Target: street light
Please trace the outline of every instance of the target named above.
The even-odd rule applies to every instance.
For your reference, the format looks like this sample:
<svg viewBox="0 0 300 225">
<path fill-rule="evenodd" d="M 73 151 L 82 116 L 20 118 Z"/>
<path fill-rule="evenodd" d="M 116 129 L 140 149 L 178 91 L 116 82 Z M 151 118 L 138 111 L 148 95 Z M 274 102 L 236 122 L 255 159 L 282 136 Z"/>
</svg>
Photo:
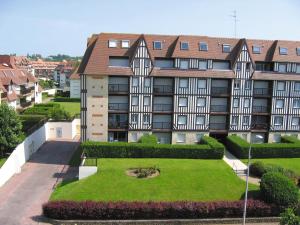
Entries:
<svg viewBox="0 0 300 225">
<path fill-rule="evenodd" d="M 248 159 L 247 168 L 246 185 L 245 198 L 244 202 L 243 219 L 243 225 L 245 225 L 246 221 L 247 202 L 248 198 L 248 190 L 249 176 L 250 164 L 251 154 L 252 142 L 251 138 L 252 140 L 251 131 L 250 133 L 250 144 L 248 152 Z M 264 140 L 264 137 L 261 135 L 255 135 L 255 136 L 257 139 Z"/>
</svg>

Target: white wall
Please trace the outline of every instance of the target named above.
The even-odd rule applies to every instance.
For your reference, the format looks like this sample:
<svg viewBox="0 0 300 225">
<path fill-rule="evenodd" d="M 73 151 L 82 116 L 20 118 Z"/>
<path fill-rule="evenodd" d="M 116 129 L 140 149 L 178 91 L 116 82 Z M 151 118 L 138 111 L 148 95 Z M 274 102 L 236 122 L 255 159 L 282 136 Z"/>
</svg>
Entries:
<svg viewBox="0 0 300 225">
<path fill-rule="evenodd" d="M 56 89 L 50 89 L 42 91 L 42 93 L 48 93 L 48 95 L 54 96 L 56 92 Z"/>
<path fill-rule="evenodd" d="M 52 127 L 55 132 L 57 127 L 62 128 L 62 135 L 61 139 L 72 139 L 78 134 L 76 131 L 76 126 L 80 125 L 80 119 L 75 119 L 71 122 L 48 122 L 40 128 L 26 138 L 23 142 L 18 145 L 0 169 L 0 188 L 4 184 L 15 174 L 21 172 L 21 168 L 34 152 L 36 152 L 47 140 L 56 138 L 56 131 L 53 136 Z"/>
<path fill-rule="evenodd" d="M 80 98 L 80 80 L 75 80 L 71 79 L 70 82 L 70 97 L 73 98 Z"/>
</svg>

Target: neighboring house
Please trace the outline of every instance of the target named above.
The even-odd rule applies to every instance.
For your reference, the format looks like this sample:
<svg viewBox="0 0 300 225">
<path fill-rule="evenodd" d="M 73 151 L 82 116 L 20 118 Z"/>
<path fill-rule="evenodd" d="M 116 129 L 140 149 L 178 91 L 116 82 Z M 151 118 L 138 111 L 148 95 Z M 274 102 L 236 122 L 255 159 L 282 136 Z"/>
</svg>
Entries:
<svg viewBox="0 0 300 225">
<path fill-rule="evenodd" d="M 273 142 L 279 142 L 281 135 L 289 134 L 299 137 L 300 125 L 300 41 L 262 40 L 224 38 L 201 36 L 192 36 L 148 35 L 101 33 L 88 39 L 87 49 L 78 71 L 81 81 L 81 134 L 82 140 L 108 141 L 123 141 L 136 142 L 143 133 L 152 133 L 156 135 L 161 143 L 191 143 L 198 142 L 204 134 L 219 138 L 223 138 L 229 134 L 236 134 L 249 141 L 258 134 L 264 136 L 266 141 Z"/>
<path fill-rule="evenodd" d="M 79 75 L 76 70 L 70 77 L 70 97 L 73 98 L 80 98 L 80 79 Z"/>
<path fill-rule="evenodd" d="M 30 61 L 31 66 L 32 68 L 32 72 L 35 77 L 40 78 L 53 79 L 54 73 L 55 68 L 59 65 L 60 62 L 44 61 L 41 59 L 39 59 L 35 61 Z"/>
<path fill-rule="evenodd" d="M 71 64 L 67 62 L 63 62 L 56 67 L 54 71 L 54 77 L 53 75 L 54 80 L 58 83 L 59 87 L 65 91 L 69 91 L 70 89 L 70 77 L 74 70 L 74 68 Z"/>
<path fill-rule="evenodd" d="M 15 109 L 23 109 L 30 106 L 35 103 L 41 103 L 41 94 L 37 80 L 33 75 L 26 70 L 20 69 L 14 64 L 14 56 L 2 55 L 0 57 L 0 83 L 1 83 L 0 87 L 2 91 L 1 98 L 1 103 L 5 102 L 9 105 Z"/>
</svg>

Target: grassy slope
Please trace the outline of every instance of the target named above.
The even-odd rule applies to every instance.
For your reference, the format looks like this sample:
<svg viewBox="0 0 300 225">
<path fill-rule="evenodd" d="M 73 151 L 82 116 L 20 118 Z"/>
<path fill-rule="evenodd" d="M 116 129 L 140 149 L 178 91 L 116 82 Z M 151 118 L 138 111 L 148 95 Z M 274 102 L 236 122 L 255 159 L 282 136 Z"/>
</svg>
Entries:
<svg viewBox="0 0 300 225">
<path fill-rule="evenodd" d="M 8 158 L 0 158 L 0 168 L 1 168 L 3 164 L 4 164 L 7 159 Z"/>
<path fill-rule="evenodd" d="M 58 103 L 67 111 L 71 113 L 72 116 L 76 114 L 80 113 L 80 102 L 56 102 Z"/>
<path fill-rule="evenodd" d="M 99 169 L 97 174 L 82 180 L 70 183 L 57 188 L 51 196 L 51 200 L 65 199 L 74 200 L 89 200 L 116 201 L 120 200 L 129 201 L 166 201 L 187 200 L 202 201 L 225 200 L 236 200 L 240 199 L 244 192 L 245 186 L 245 182 L 239 179 L 227 165 L 221 160 L 207 160 L 173 159 L 98 159 L 98 165 Z M 141 167 L 146 167 L 148 166 L 158 166 L 161 171 L 160 176 L 150 179 L 138 179 L 125 175 L 126 168 Z M 254 190 L 259 188 L 251 185 L 249 189 Z"/>
<path fill-rule="evenodd" d="M 257 161 L 261 161 L 265 163 L 273 164 L 278 165 L 284 168 L 293 170 L 295 172 L 300 175 L 300 158 L 273 158 L 269 159 L 255 159 L 251 160 L 252 162 Z M 245 163 L 247 163 L 247 160 L 241 160 Z"/>
</svg>

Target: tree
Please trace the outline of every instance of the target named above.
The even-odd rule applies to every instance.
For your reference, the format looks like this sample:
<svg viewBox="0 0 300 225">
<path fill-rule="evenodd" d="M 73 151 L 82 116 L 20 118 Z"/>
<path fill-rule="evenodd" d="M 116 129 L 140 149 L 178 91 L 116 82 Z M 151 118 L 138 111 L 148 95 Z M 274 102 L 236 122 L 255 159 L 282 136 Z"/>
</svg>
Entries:
<svg viewBox="0 0 300 225">
<path fill-rule="evenodd" d="M 294 211 L 292 210 L 294 209 L 289 208 L 284 211 L 284 212 L 280 214 L 281 218 L 280 221 L 280 225 L 300 225 L 300 217 L 295 215 Z"/>
<path fill-rule="evenodd" d="M 0 104 L 0 155 L 3 155 L 5 151 L 9 151 L 13 149 L 17 145 L 21 142 L 24 136 L 22 130 L 22 124 L 16 112 L 10 107 L 5 103 Z"/>
</svg>

